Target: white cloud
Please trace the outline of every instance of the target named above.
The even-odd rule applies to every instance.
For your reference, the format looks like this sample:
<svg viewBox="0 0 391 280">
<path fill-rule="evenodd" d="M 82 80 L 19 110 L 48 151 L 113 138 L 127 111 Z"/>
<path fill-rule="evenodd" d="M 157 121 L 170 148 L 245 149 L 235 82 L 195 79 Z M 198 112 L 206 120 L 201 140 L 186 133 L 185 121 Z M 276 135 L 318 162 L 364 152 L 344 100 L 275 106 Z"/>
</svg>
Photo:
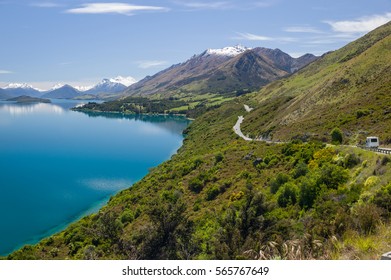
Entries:
<svg viewBox="0 0 391 280">
<path fill-rule="evenodd" d="M 272 41 L 284 43 L 289 42 L 297 42 L 298 40 L 297 38 L 289 37 L 270 37 L 258 35 L 250 33 L 236 33 L 240 36 L 233 37 L 232 39 L 237 40 L 260 41 Z"/>
<path fill-rule="evenodd" d="M 292 33 L 322 33 L 322 31 L 318 30 L 315 28 L 308 26 L 291 26 L 286 28 L 285 27 L 284 31 Z"/>
<path fill-rule="evenodd" d="M 31 6 L 43 8 L 50 8 L 61 7 L 64 5 L 52 2 L 38 2 L 36 3 L 32 3 Z"/>
<path fill-rule="evenodd" d="M 13 74 L 13 72 L 12 71 L 4 70 L 0 70 L 0 74 Z"/>
<path fill-rule="evenodd" d="M 325 23 L 329 24 L 335 32 L 352 33 L 365 33 L 371 31 L 376 28 L 386 23 L 391 20 L 391 13 L 387 13 L 383 15 L 375 15 L 363 17 L 355 20 L 349 21 L 325 21 Z"/>
<path fill-rule="evenodd" d="M 227 2 L 188 2 L 186 3 L 182 3 L 183 6 L 194 9 L 225 9 L 230 8 L 232 7 L 231 3 Z"/>
<path fill-rule="evenodd" d="M 77 14 L 113 14 L 132 15 L 136 12 L 143 11 L 168 11 L 168 9 L 163 7 L 151 6 L 145 6 L 135 5 L 124 3 L 91 3 L 87 4 L 83 4 L 80 8 L 69 9 L 65 11 L 66 13 Z"/>
<path fill-rule="evenodd" d="M 150 61 L 139 61 L 138 67 L 143 69 L 147 69 L 157 67 L 163 66 L 168 64 L 168 62 L 166 61 L 148 60 Z"/>
<path fill-rule="evenodd" d="M 65 66 L 74 64 L 75 63 L 70 61 L 68 62 L 62 62 L 57 65 L 61 66 Z"/>
<path fill-rule="evenodd" d="M 257 41 L 273 41 L 273 38 L 264 36 L 257 35 L 250 33 L 236 33 L 240 36 L 232 38 L 235 39 L 242 40 Z"/>
</svg>

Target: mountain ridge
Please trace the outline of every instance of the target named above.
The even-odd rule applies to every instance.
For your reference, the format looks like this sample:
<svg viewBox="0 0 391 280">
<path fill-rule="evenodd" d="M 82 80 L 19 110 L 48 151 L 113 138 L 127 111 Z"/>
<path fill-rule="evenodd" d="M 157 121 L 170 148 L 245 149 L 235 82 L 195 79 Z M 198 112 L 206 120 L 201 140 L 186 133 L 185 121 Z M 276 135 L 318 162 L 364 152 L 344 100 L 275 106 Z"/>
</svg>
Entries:
<svg viewBox="0 0 391 280">
<path fill-rule="evenodd" d="M 54 98 L 63 98 L 65 99 L 79 97 L 84 95 L 87 96 L 91 96 L 92 95 L 103 99 L 107 95 L 115 94 L 124 90 L 128 86 L 136 82 L 135 78 L 128 76 L 129 77 L 118 76 L 114 78 L 106 78 L 101 81 L 93 86 L 88 87 L 65 85 L 60 83 L 55 85 L 49 90 L 43 90 L 37 89 L 30 85 L 25 83 L 12 83 L 7 85 L 3 88 L 0 88 L 1 96 L 0 94 L 0 99 L 4 99 L 12 97 L 16 97 L 25 95 L 37 97 L 44 97 L 51 98 L 51 96 L 56 96 Z"/>
<path fill-rule="evenodd" d="M 127 88 L 124 93 L 125 96 L 161 94 L 168 96 L 174 95 L 178 93 L 216 93 L 222 94 L 233 93 L 238 90 L 249 89 L 257 89 L 271 81 L 282 77 L 291 74 L 291 71 L 302 67 L 316 59 L 316 57 L 311 55 L 303 56 L 299 61 L 280 51 L 282 53 L 290 58 L 289 62 L 297 68 L 291 67 L 287 71 L 277 67 L 281 67 L 281 63 L 273 63 L 273 56 L 269 55 L 257 48 L 253 49 L 249 49 L 244 47 L 236 49 L 227 47 L 228 48 L 213 50 L 209 49 L 198 55 L 195 55 L 183 63 L 176 64 L 153 75 L 145 78 Z M 241 58 L 245 60 L 247 56 L 247 62 L 237 63 Z M 282 54 L 276 54 L 274 50 L 274 58 Z M 243 80 L 246 76 L 251 78 Z"/>
</svg>

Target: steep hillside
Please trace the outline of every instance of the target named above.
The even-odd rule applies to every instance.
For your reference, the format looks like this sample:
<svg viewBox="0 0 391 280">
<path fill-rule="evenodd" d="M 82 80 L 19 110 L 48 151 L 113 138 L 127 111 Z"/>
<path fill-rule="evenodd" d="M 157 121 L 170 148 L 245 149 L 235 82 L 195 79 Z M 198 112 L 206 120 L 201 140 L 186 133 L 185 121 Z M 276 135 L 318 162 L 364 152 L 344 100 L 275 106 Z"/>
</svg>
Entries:
<svg viewBox="0 0 391 280">
<path fill-rule="evenodd" d="M 125 91 L 125 95 L 143 95 L 160 94 L 165 96 L 169 96 L 180 93 L 196 93 L 200 94 L 207 93 L 230 94 L 234 93 L 239 90 L 248 89 L 257 89 L 272 81 L 289 74 L 315 60 L 316 56 L 306 55 L 297 59 L 293 58 L 279 50 L 272 50 L 257 48 L 251 50 L 241 47 L 236 47 L 217 50 L 208 50 L 199 55 L 194 56 L 186 62 L 180 64 L 174 65 L 169 68 L 158 73 L 151 77 L 147 77 L 131 86 Z M 281 60 L 286 60 L 283 64 Z M 229 53 L 227 49 L 231 50 Z"/>
<path fill-rule="evenodd" d="M 306 139 L 311 138 L 322 140 L 327 139 L 330 132 L 335 126 L 343 130 L 345 138 L 345 142 L 354 144 L 362 143 L 366 136 L 373 135 L 380 135 L 383 144 L 391 144 L 391 94 L 391 22 L 337 51 L 325 55 L 317 61 L 290 77 L 270 84 L 252 96 L 254 110 L 246 118 L 243 124 L 243 130 L 254 137 L 261 136 L 284 140 L 294 138 Z"/>
</svg>

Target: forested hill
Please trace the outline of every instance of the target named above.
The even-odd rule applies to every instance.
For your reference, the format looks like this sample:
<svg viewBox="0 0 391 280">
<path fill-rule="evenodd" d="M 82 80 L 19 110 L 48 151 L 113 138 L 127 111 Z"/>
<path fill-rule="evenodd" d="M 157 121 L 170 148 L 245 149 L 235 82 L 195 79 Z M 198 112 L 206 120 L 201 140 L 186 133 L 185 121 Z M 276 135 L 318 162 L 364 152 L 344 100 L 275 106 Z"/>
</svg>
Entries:
<svg viewBox="0 0 391 280">
<path fill-rule="evenodd" d="M 322 59 L 288 78 L 270 85 L 259 92 L 234 99 L 201 115 L 188 128 L 183 146 L 171 159 L 155 168 L 142 180 L 111 198 L 108 204 L 97 213 L 86 217 L 59 233 L 48 238 L 33 246 L 27 246 L 9 255 L 8 259 L 379 259 L 381 254 L 390 250 L 391 238 L 390 214 L 391 206 L 391 158 L 358 148 L 340 145 L 327 145 L 316 138 L 331 142 L 330 130 L 338 126 L 343 132 L 343 142 L 349 142 L 360 139 L 358 130 L 374 133 L 378 131 L 381 139 L 386 139 L 390 129 L 388 114 L 376 112 L 390 107 L 389 94 L 390 23 L 338 51 L 325 55 Z M 260 141 L 245 141 L 234 133 L 232 128 L 239 116 L 244 116 L 242 127 L 246 133 L 284 139 L 286 143 L 268 143 Z M 255 109 L 247 113 L 244 104 L 249 105 Z"/>
</svg>

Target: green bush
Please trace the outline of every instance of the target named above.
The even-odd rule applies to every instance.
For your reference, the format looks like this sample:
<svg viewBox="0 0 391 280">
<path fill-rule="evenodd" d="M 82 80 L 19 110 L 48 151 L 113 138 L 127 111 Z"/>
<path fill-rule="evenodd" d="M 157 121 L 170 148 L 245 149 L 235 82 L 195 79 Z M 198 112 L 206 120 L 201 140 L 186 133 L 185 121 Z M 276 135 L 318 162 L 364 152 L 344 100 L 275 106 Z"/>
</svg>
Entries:
<svg viewBox="0 0 391 280">
<path fill-rule="evenodd" d="M 343 141 L 343 135 L 342 131 L 338 128 L 334 128 L 331 132 L 330 134 L 331 136 L 332 143 L 337 144 L 341 144 Z"/>
<path fill-rule="evenodd" d="M 347 154 L 344 158 L 344 166 L 347 168 L 351 168 L 357 165 L 361 162 L 360 158 L 354 153 L 350 154 Z"/>
<path fill-rule="evenodd" d="M 271 193 L 276 194 L 281 186 L 290 180 L 290 176 L 286 174 L 282 173 L 279 173 L 270 183 L 270 189 Z"/>
<path fill-rule="evenodd" d="M 361 110 L 357 110 L 356 113 L 356 118 L 358 119 L 362 117 L 366 116 L 370 114 L 370 111 L 366 109 L 365 110 L 359 109 Z"/>
<path fill-rule="evenodd" d="M 297 201 L 298 191 L 298 189 L 296 185 L 292 182 L 288 182 L 282 186 L 281 187 L 277 193 L 278 196 L 277 201 L 279 206 L 282 207 L 286 207 L 289 205 L 295 205 Z"/>
<path fill-rule="evenodd" d="M 215 186 L 212 187 L 207 189 L 205 196 L 205 198 L 208 202 L 209 201 L 214 199 L 219 195 L 220 191 L 219 187 Z"/>
<path fill-rule="evenodd" d="M 328 163 L 327 163 L 322 166 L 318 172 L 317 171 L 319 178 L 318 176 L 317 183 L 319 186 L 324 185 L 328 188 L 337 189 L 339 185 L 340 185 L 347 182 L 349 178 L 349 174 L 347 170 L 340 166 L 335 165 Z"/>
<path fill-rule="evenodd" d="M 197 177 L 192 179 L 189 182 L 189 189 L 194 192 L 197 193 L 201 192 L 201 190 L 202 190 L 204 186 L 204 182 L 202 181 Z"/>
<path fill-rule="evenodd" d="M 386 186 L 383 186 L 380 190 L 376 192 L 374 197 L 373 199 L 373 203 L 377 206 L 385 210 L 386 215 L 390 215 L 391 211 L 391 184 L 390 184 Z"/>
<path fill-rule="evenodd" d="M 219 163 L 220 162 L 224 159 L 224 157 L 221 153 L 217 153 L 219 154 L 215 155 L 215 164 Z"/>
<path fill-rule="evenodd" d="M 291 173 L 292 177 L 295 179 L 300 178 L 298 177 L 305 176 L 307 174 L 309 170 L 307 166 L 304 162 L 300 161 L 301 162 L 297 163 L 294 169 Z"/>
<path fill-rule="evenodd" d="M 300 188 L 299 197 L 299 204 L 303 209 L 307 209 L 312 207 L 317 197 L 320 193 L 320 189 L 321 189 L 313 178 L 305 178 L 305 179 L 301 181 L 299 188 Z"/>
<path fill-rule="evenodd" d="M 381 165 L 385 166 L 386 164 L 387 166 L 387 163 L 391 162 L 391 158 L 388 156 L 384 156 L 381 161 Z"/>
<path fill-rule="evenodd" d="M 134 219 L 134 214 L 129 210 L 125 210 L 120 217 L 121 222 L 125 225 L 126 224 L 131 223 Z"/>
</svg>

